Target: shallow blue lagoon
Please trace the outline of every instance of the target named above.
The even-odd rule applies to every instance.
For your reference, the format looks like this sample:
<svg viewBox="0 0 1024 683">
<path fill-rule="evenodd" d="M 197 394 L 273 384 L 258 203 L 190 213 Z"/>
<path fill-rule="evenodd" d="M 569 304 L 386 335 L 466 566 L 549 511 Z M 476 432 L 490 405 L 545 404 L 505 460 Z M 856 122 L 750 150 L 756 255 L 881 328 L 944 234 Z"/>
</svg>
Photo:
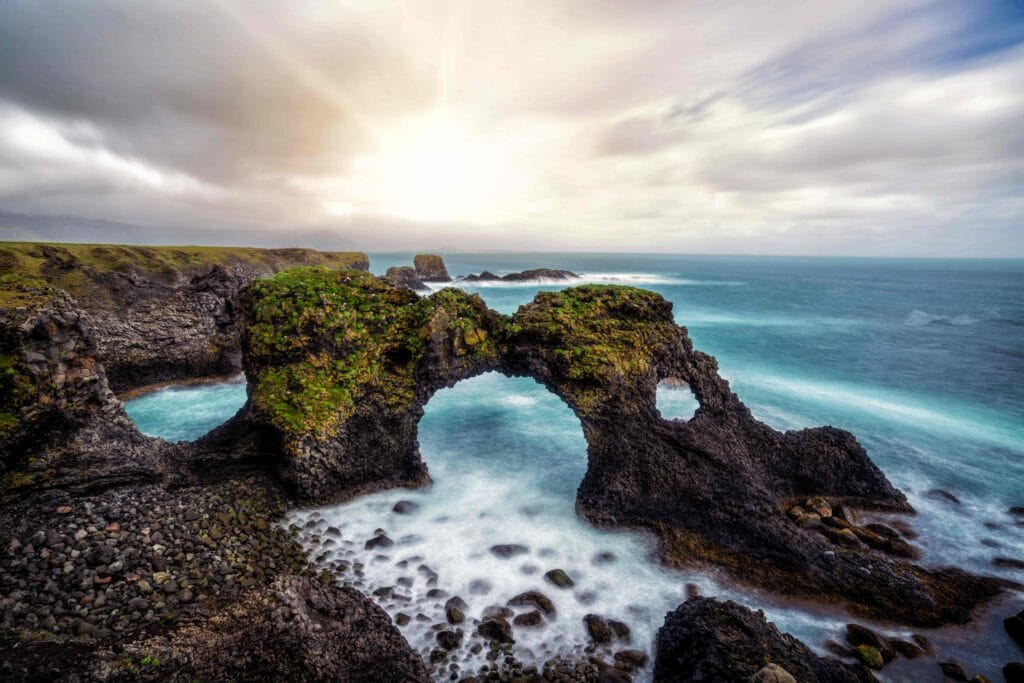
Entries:
<svg viewBox="0 0 1024 683">
<path fill-rule="evenodd" d="M 243 377 L 234 381 L 200 385 L 166 387 L 127 401 L 125 405 L 126 412 L 142 433 L 172 441 L 188 441 L 197 439 L 232 417 L 246 402 L 246 386 Z"/>
</svg>

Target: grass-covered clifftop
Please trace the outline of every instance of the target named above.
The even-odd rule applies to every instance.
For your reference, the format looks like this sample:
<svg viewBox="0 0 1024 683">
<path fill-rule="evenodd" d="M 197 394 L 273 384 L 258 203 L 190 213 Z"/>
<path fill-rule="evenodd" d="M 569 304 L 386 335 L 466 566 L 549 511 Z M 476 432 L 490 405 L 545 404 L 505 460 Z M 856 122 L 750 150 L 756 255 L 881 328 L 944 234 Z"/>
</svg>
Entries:
<svg viewBox="0 0 1024 683">
<path fill-rule="evenodd" d="M 432 345 L 442 345 L 456 357 L 498 359 L 494 335 L 486 330 L 498 319 L 477 296 L 449 288 L 422 299 L 408 289 L 396 287 L 382 279 L 361 271 L 336 271 L 321 267 L 304 267 L 284 271 L 268 279 L 256 281 L 242 299 L 247 314 L 243 335 L 254 409 L 285 434 L 296 436 L 307 434 L 329 437 L 354 412 L 357 402 L 372 396 L 397 408 L 413 402 L 417 369 Z"/>
<path fill-rule="evenodd" d="M 102 284 L 104 274 L 136 274 L 153 281 L 171 284 L 185 280 L 214 266 L 243 269 L 268 274 L 299 265 L 318 265 L 338 269 L 368 269 L 368 258 L 363 252 L 326 252 L 309 249 L 267 249 L 243 247 L 167 246 L 142 246 L 91 244 L 62 244 L 15 242 L 0 242 L 0 306 L 17 305 L 27 299 L 26 289 L 47 284 L 65 291 L 80 302 L 111 303 L 110 289 Z"/>
</svg>

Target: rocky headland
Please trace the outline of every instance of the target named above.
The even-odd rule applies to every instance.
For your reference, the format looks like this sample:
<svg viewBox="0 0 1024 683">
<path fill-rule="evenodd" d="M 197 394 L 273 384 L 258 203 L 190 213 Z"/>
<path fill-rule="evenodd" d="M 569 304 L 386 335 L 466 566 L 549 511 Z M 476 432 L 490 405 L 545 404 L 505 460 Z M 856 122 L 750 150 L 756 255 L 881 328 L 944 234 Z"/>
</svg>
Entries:
<svg viewBox="0 0 1024 683">
<path fill-rule="evenodd" d="M 47 286 L 66 292 L 91 319 L 110 385 L 116 391 L 204 376 L 233 374 L 241 370 L 236 324 L 238 291 L 248 283 L 294 266 L 310 265 L 367 270 L 369 263 L 366 255 L 358 252 L 322 252 L 309 249 L 273 249 L 202 247 L 145 247 L 141 246 L 0 243 L 0 278 L 11 281 L 20 280 L 26 285 Z"/>
<path fill-rule="evenodd" d="M 755 420 L 718 372 L 715 359 L 694 349 L 685 328 L 675 325 L 671 304 L 653 292 L 619 286 L 586 286 L 541 294 L 510 317 L 491 311 L 479 297 L 450 287 L 425 297 L 365 272 L 365 258 L 305 255 L 308 260 L 355 259 L 281 270 L 269 262 L 229 268 L 222 262 L 189 266 L 231 285 L 213 296 L 225 306 L 188 308 L 212 294 L 178 273 L 157 287 L 156 269 L 116 271 L 112 276 L 69 249 L 76 262 L 57 272 L 68 256 L 53 245 L 1 245 L 2 258 L 31 258 L 36 271 L 7 271 L 0 283 L 0 469 L 0 582 L 1 676 L 17 680 L 424 680 L 481 676 L 449 667 L 460 648 L 487 644 L 495 658 L 481 677 L 497 680 L 628 680 L 653 655 L 656 680 L 871 680 L 868 663 L 852 641 L 844 662 L 817 656 L 755 614 L 734 604 L 693 598 L 667 617 L 654 653 L 620 647 L 613 656 L 526 666 L 506 652 L 517 631 L 545 618 L 549 598 L 539 593 L 471 625 L 453 601 L 438 629 L 438 656 L 424 662 L 374 600 L 307 562 L 298 534 L 275 523 L 289 507 L 347 499 L 368 491 L 429 483 L 429 472 L 418 451 L 417 426 L 427 400 L 439 389 L 488 371 L 535 378 L 563 399 L 579 417 L 588 445 L 588 471 L 578 491 L 577 510 L 594 524 L 649 529 L 659 537 L 663 562 L 719 566 L 739 581 L 783 595 L 836 603 L 855 614 L 916 627 L 964 622 L 1005 587 L 994 579 L 919 566 L 898 521 L 860 525 L 862 510 L 894 518 L 914 512 L 851 434 L 829 427 L 780 433 Z M 199 364 L 204 372 L 223 367 L 225 347 L 234 350 L 248 378 L 249 401 L 235 418 L 197 442 L 173 444 L 139 434 L 111 389 L 108 362 L 128 388 L 159 378 L 184 378 L 193 366 L 160 358 L 167 323 L 152 319 L 164 297 L 184 321 L 203 321 L 201 337 L 225 343 Z M 668 378 L 691 386 L 701 406 L 688 421 L 662 419 L 655 406 L 655 387 Z M 130 335 L 114 310 L 78 293 L 61 283 L 88 282 L 82 293 L 108 280 L 149 299 L 116 299 L 134 315 Z M 594 614 L 590 637 L 615 642 L 618 627 Z M 415 269 L 439 278 L 436 264 L 425 262 Z M 329 538 L 311 519 L 310 533 Z M 386 535 L 365 548 L 387 544 Z"/>
</svg>

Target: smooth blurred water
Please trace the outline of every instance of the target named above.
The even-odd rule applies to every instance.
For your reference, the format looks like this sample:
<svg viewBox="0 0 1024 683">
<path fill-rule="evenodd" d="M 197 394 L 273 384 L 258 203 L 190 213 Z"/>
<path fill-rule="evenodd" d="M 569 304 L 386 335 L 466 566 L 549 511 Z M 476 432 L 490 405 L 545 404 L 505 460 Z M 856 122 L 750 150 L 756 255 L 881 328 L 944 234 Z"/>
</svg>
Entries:
<svg viewBox="0 0 1024 683">
<path fill-rule="evenodd" d="M 126 412 L 142 433 L 175 442 L 195 440 L 232 417 L 244 405 L 246 398 L 246 385 L 243 376 L 233 381 L 209 384 L 164 387 L 125 402 Z"/>
<path fill-rule="evenodd" d="M 758 418 L 781 430 L 829 423 L 853 431 L 893 482 L 907 493 L 919 514 L 911 519 L 927 564 L 959 566 L 1024 582 L 1023 572 L 992 567 L 993 556 L 1024 559 L 1024 531 L 1006 512 L 1024 501 L 1024 261 L 974 261 L 504 254 L 445 254 L 452 275 L 490 270 L 499 274 L 537 267 L 565 268 L 584 275 L 584 280 L 639 285 L 659 292 L 673 302 L 678 323 L 687 326 L 697 348 L 717 356 L 722 373 Z M 782 626 L 818 649 L 850 617 L 820 608 L 795 608 L 706 576 L 668 572 L 648 562 L 649 538 L 592 529 L 575 516 L 573 500 L 587 463 L 579 422 L 565 405 L 532 380 L 486 375 L 437 393 L 420 424 L 421 451 L 436 484 L 420 491 L 391 491 L 363 497 L 342 506 L 293 513 L 292 520 L 339 525 L 347 542 L 326 552 L 325 561 L 366 556 L 364 589 L 392 585 L 400 578 L 414 579 L 407 591 L 416 608 L 429 612 L 441 608 L 422 597 L 427 585 L 395 565 L 403 553 L 420 556 L 439 576 L 439 585 L 471 602 L 471 614 L 528 587 L 543 589 L 559 603 L 558 642 L 548 629 L 524 638 L 523 648 L 573 649 L 583 642 L 579 619 L 587 610 L 624 619 L 634 628 L 636 645 L 648 645 L 666 610 L 681 602 L 686 581 L 764 609 Z M 129 402 L 129 412 L 145 431 L 171 438 L 194 438 L 244 403 L 244 388 L 167 390 Z M 944 648 L 995 679 L 1004 661 L 1021 656 L 994 620 L 989 624 L 930 633 Z M 511 313 L 541 290 L 559 289 L 563 284 L 487 284 L 467 287 L 500 312 Z M 689 417 L 695 406 L 686 390 L 661 391 L 658 408 L 668 417 Z M 362 551 L 362 544 L 379 527 L 400 542 L 381 561 Z M 569 594 L 544 584 L 539 575 L 557 565 L 579 580 Z M 486 549 L 496 543 L 524 543 L 530 552 L 511 560 L 497 560 Z M 372 255 L 373 272 L 411 263 L 412 254 Z M 403 631 L 419 647 L 430 650 L 432 633 L 415 621 Z M 403 497 L 421 504 L 415 515 L 395 516 L 390 506 Z M 470 597 L 470 583 L 483 579 L 493 584 L 488 595 Z M 595 566 L 593 554 L 607 550 L 617 555 L 614 564 Z M 927 494 L 936 487 L 957 495 L 960 506 Z M 380 599 L 393 614 L 410 606 Z M 310 535 L 311 557 L 327 551 Z"/>
</svg>

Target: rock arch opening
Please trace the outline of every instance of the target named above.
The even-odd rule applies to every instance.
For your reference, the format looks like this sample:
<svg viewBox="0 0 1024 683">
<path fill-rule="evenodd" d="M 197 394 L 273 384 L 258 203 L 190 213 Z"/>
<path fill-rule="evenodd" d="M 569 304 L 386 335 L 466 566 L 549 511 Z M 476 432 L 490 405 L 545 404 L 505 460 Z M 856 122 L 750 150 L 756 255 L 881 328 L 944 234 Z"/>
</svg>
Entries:
<svg viewBox="0 0 1024 683">
<path fill-rule="evenodd" d="M 246 381 L 243 373 L 226 381 L 169 385 L 125 400 L 125 412 L 142 434 L 174 442 L 184 442 L 197 440 L 236 415 L 246 402 Z"/>
<path fill-rule="evenodd" d="M 520 486 L 529 484 L 546 494 L 567 498 L 566 504 L 571 507 L 578 487 L 587 469 L 587 447 L 580 420 L 562 399 L 532 378 L 506 376 L 497 372 L 489 372 L 457 382 L 452 388 L 440 389 L 427 403 L 418 427 L 418 439 L 422 458 L 435 482 L 453 473 L 452 469 L 480 472 L 480 476 L 494 476 L 499 480 L 508 480 L 510 474 L 522 479 Z"/>
<path fill-rule="evenodd" d="M 658 383 L 656 393 L 656 407 L 662 419 L 687 421 L 691 419 L 699 408 L 700 404 L 688 382 L 678 378 L 671 377 L 662 380 Z"/>
</svg>

